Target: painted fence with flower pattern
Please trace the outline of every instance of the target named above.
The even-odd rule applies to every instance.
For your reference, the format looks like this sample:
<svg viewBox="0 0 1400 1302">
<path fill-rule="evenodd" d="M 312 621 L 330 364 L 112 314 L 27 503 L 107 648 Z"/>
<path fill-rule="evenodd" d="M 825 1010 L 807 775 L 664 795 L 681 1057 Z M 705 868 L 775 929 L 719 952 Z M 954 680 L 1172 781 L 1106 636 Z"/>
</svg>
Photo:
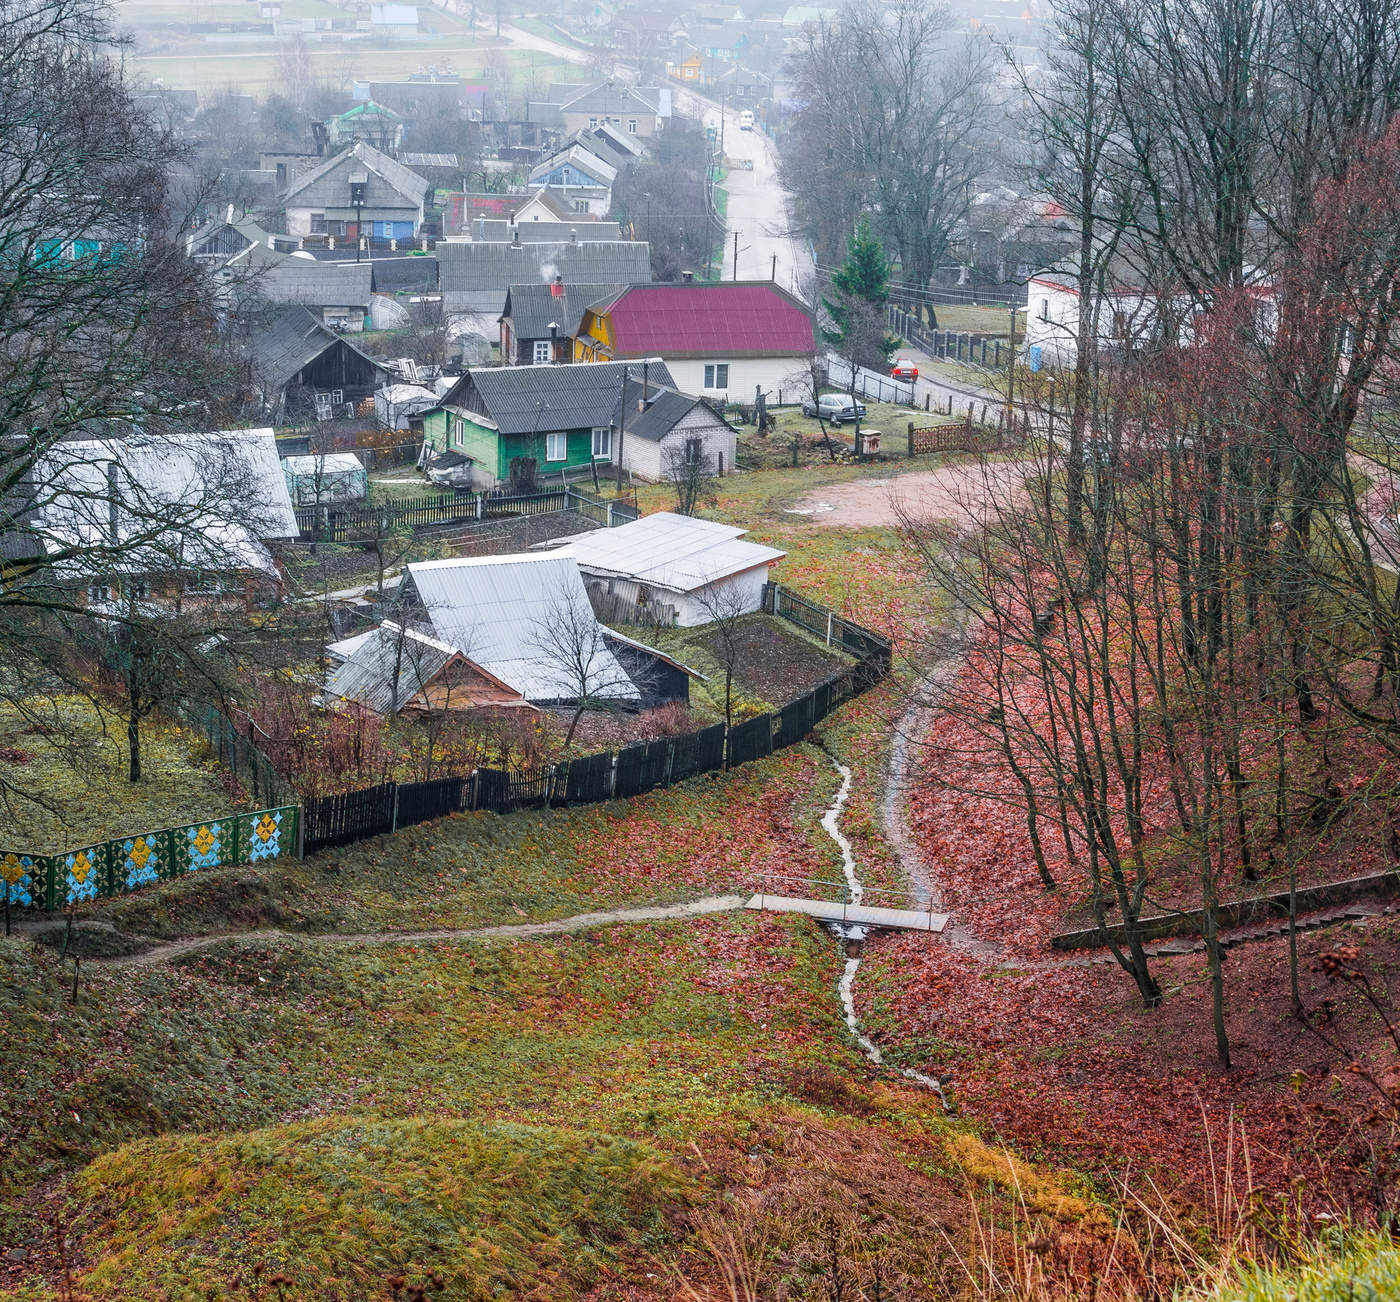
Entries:
<svg viewBox="0 0 1400 1302">
<path fill-rule="evenodd" d="M 16 907 L 53 911 L 101 897 L 124 893 L 201 870 L 297 855 L 299 807 L 291 805 L 232 815 L 118 838 L 55 854 L 41 854 L 0 848 L 0 892 Z"/>
</svg>

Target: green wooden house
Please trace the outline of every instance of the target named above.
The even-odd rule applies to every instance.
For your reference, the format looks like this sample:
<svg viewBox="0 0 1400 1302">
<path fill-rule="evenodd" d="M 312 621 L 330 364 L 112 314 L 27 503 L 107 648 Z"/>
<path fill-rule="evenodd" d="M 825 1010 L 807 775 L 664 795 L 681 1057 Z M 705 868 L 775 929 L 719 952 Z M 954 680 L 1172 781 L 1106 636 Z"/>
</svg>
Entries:
<svg viewBox="0 0 1400 1302">
<path fill-rule="evenodd" d="M 513 459 L 533 458 L 539 476 L 588 474 L 592 464 L 612 465 L 629 418 L 638 419 L 623 410 L 623 373 L 635 382 L 642 381 L 644 368 L 649 385 L 674 386 L 661 358 L 642 361 L 478 368 L 467 372 L 423 418 L 424 441 L 435 455 L 451 465 L 469 469 L 468 479 L 473 487 L 492 487 L 510 478 Z M 629 398 L 635 399 L 640 390 L 635 383 Z"/>
</svg>

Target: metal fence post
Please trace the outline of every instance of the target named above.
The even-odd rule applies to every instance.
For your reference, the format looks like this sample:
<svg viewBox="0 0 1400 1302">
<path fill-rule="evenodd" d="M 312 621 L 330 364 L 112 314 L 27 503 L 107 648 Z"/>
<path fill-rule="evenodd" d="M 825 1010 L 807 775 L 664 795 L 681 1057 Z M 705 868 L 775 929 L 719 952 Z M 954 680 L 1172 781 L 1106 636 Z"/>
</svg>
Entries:
<svg viewBox="0 0 1400 1302">
<path fill-rule="evenodd" d="M 399 792 L 398 783 L 395 781 L 392 800 L 391 825 L 390 830 L 391 834 L 396 833 L 398 826 L 399 798 Z"/>
<path fill-rule="evenodd" d="M 296 808 L 296 856 L 300 861 L 305 859 L 305 828 L 304 805 L 299 804 Z"/>
</svg>

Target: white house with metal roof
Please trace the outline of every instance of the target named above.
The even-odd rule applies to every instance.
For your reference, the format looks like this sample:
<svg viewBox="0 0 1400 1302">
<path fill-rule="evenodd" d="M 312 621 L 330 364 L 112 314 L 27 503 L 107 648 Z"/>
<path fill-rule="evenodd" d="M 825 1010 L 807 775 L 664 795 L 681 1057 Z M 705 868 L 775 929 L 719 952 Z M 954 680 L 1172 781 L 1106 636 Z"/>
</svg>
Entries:
<svg viewBox="0 0 1400 1302">
<path fill-rule="evenodd" d="M 590 587 L 595 582 L 617 601 L 652 613 L 662 606 L 676 610 L 675 623 L 687 628 L 712 622 L 718 613 L 758 612 L 771 567 L 787 555 L 782 551 L 744 540 L 745 529 L 667 512 L 658 512 L 618 527 L 569 537 L 568 546 Z"/>
</svg>

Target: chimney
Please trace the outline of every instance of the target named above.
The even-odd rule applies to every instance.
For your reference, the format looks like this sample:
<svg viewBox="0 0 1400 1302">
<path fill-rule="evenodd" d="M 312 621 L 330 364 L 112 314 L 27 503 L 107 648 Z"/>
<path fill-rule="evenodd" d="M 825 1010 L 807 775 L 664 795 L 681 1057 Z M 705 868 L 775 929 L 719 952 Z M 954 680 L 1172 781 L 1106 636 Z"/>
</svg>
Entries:
<svg viewBox="0 0 1400 1302">
<path fill-rule="evenodd" d="M 571 245 L 576 245 L 578 241 L 577 238 L 577 232 L 575 228 L 570 228 L 570 241 Z"/>
<path fill-rule="evenodd" d="M 226 218 L 226 224 L 232 224 L 233 222 L 234 204 L 231 202 L 227 205 Z"/>
<path fill-rule="evenodd" d="M 510 247 L 515 248 L 520 248 L 521 244 L 518 230 L 512 228 L 512 238 Z"/>
<path fill-rule="evenodd" d="M 562 274 L 557 274 L 551 282 L 550 286 L 552 298 L 560 298 L 564 296 L 564 284 Z"/>
<path fill-rule="evenodd" d="M 115 460 L 107 463 L 108 519 L 108 529 L 109 543 L 114 546 L 119 545 L 119 467 Z"/>
<path fill-rule="evenodd" d="M 683 283 L 688 284 L 693 283 L 694 274 L 693 271 L 682 271 L 682 277 Z"/>
<path fill-rule="evenodd" d="M 641 395 L 638 400 L 638 412 L 644 412 L 647 408 L 649 404 L 648 379 L 648 361 L 644 360 L 643 365 L 643 371 Z"/>
</svg>

